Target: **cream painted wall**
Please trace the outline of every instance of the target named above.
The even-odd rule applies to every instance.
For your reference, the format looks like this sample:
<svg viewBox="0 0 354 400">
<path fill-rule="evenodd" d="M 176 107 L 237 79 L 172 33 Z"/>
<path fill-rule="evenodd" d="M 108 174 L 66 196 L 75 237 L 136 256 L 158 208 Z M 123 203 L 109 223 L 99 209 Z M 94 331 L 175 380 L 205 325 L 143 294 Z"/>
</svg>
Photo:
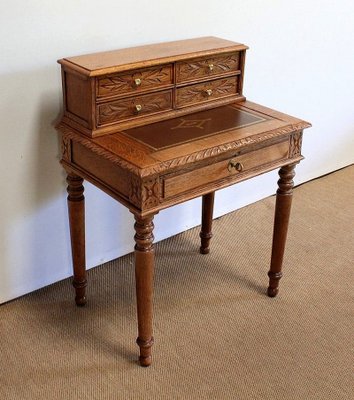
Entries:
<svg viewBox="0 0 354 400">
<path fill-rule="evenodd" d="M 306 159 L 298 169 L 297 184 L 352 163 L 354 159 L 353 71 L 354 5 L 352 1 L 306 0 L 295 1 L 185 0 L 164 1 L 152 0 L 119 1 L 67 0 L 55 1 L 33 0 L 0 0 L 0 83 L 1 159 L 0 258 L 0 302 L 6 301 L 69 276 L 71 269 L 64 174 L 58 163 L 58 141 L 52 124 L 60 112 L 61 96 L 60 68 L 55 61 L 61 57 L 164 41 L 209 35 L 219 36 L 250 45 L 246 62 L 245 94 L 249 99 L 311 121 L 314 127 L 305 134 L 303 151 Z M 132 214 L 87 183 L 86 189 L 87 209 L 87 260 L 90 267 L 130 252 L 133 247 Z M 217 193 L 215 215 L 218 216 L 272 194 L 276 188 L 276 172 Z M 198 199 L 160 213 L 155 220 L 157 241 L 199 224 L 200 203 Z M 199 239 L 196 235 L 195 246 L 197 251 Z"/>
</svg>

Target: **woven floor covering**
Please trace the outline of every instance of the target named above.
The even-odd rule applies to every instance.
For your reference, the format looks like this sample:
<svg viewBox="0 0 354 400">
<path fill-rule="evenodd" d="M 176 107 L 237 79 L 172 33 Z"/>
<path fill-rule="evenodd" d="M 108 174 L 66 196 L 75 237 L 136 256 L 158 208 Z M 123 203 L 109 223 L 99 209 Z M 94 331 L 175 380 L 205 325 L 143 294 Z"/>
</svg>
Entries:
<svg viewBox="0 0 354 400">
<path fill-rule="evenodd" d="M 156 262 L 153 364 L 149 369 L 137 366 L 136 323 L 133 253 L 89 271 L 88 303 L 85 308 L 75 308 L 70 280 L 65 280 L 0 306 L 0 400 L 79 399 L 192 399 L 349 400 L 354 399 L 354 320 L 353 316 L 354 246 L 354 165 L 296 188 L 279 296 L 273 300 L 265 295 L 270 254 L 274 203 L 274 196 L 229 214 L 214 221 L 211 254 L 199 255 L 199 227 L 156 244 Z"/>
</svg>

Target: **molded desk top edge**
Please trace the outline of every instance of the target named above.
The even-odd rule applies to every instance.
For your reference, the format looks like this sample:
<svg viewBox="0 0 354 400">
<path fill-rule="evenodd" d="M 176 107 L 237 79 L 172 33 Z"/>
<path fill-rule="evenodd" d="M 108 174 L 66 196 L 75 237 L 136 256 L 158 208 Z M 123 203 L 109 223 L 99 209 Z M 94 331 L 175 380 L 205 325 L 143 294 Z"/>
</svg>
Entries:
<svg viewBox="0 0 354 400">
<path fill-rule="evenodd" d="M 230 140 L 224 141 L 218 140 L 222 135 L 217 135 L 206 138 L 197 139 L 193 141 L 194 151 L 189 153 L 189 143 L 183 143 L 173 147 L 175 156 L 171 157 L 166 149 L 154 151 L 140 142 L 133 139 L 127 138 L 132 145 L 122 141 L 122 132 L 117 132 L 113 134 L 96 138 L 88 138 L 62 122 L 57 127 L 67 138 L 79 142 L 101 156 L 116 164 L 128 169 L 135 174 L 141 177 L 145 177 L 167 172 L 172 169 L 195 161 L 210 158 L 231 151 L 238 150 L 246 146 L 255 145 L 302 130 L 311 126 L 308 122 L 301 120 L 251 102 L 245 101 L 233 105 L 240 109 L 253 110 L 255 115 L 264 115 L 268 117 L 262 125 L 264 129 L 258 129 L 250 133 L 252 126 L 239 129 L 244 134 L 240 135 L 237 128 L 227 132 Z M 269 128 L 271 121 L 278 121 L 274 128 Z M 197 152 L 194 146 L 198 145 Z M 250 134 L 245 135 L 246 131 Z"/>
<path fill-rule="evenodd" d="M 249 49 L 245 45 L 227 40 L 214 37 L 202 37 L 198 38 L 162 43 L 154 44 L 103 52 L 89 54 L 65 58 L 58 60 L 59 63 L 70 68 L 78 70 L 83 74 L 89 76 L 97 76 L 103 74 L 118 72 L 130 69 L 145 67 L 191 58 L 205 56 L 211 54 L 215 54 L 216 49 L 220 53 Z"/>
</svg>

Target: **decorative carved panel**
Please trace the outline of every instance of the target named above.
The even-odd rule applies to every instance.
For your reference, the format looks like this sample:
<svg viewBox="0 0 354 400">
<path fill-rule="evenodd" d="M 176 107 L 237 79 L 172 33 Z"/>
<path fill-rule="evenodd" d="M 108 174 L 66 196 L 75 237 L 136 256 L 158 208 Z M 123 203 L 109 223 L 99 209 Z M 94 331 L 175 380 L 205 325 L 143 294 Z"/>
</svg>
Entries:
<svg viewBox="0 0 354 400">
<path fill-rule="evenodd" d="M 160 201 L 160 182 L 158 178 L 153 179 L 146 181 L 141 181 L 137 176 L 133 175 L 131 176 L 130 187 L 129 200 L 137 207 L 142 209 L 146 209 L 154 207 L 158 205 Z"/>
<path fill-rule="evenodd" d="M 138 207 L 140 207 L 141 203 L 141 181 L 137 176 L 133 175 L 131 175 L 130 185 L 129 190 L 129 199 L 132 203 Z"/>
<path fill-rule="evenodd" d="M 295 132 L 294 134 L 290 135 L 290 141 L 289 158 L 290 158 L 302 155 L 301 154 L 302 140 L 302 131 L 298 131 L 300 132 Z"/>
<path fill-rule="evenodd" d="M 160 191 L 160 186 L 159 181 L 157 178 L 145 182 L 143 183 L 142 198 L 143 208 L 150 208 L 158 205 L 159 203 Z"/>
<path fill-rule="evenodd" d="M 71 160 L 71 139 L 64 135 L 63 135 L 61 143 L 61 149 L 62 159 L 65 161 L 70 162 Z"/>
<path fill-rule="evenodd" d="M 237 87 L 238 77 L 230 77 L 202 83 L 188 86 L 181 88 L 177 89 L 177 106 L 185 106 L 190 104 L 203 102 L 219 98 L 237 94 Z"/>
<path fill-rule="evenodd" d="M 98 108 L 98 125 L 103 125 L 107 124 L 142 115 L 150 114 L 167 110 L 172 108 L 172 91 L 166 91 L 157 93 L 123 99 L 99 105 Z"/>
<path fill-rule="evenodd" d="M 167 85 L 172 84 L 172 65 L 166 65 L 164 66 L 159 66 L 155 68 L 128 72 L 105 77 L 98 79 L 98 97 L 118 95 L 126 93 L 132 93 L 143 90 L 156 88 Z"/>
<path fill-rule="evenodd" d="M 208 77 L 224 73 L 228 73 L 235 72 L 239 69 L 240 61 L 240 57 L 238 52 L 234 53 L 225 55 L 213 56 L 207 58 L 197 59 L 191 61 L 181 62 L 177 63 L 177 72 L 176 74 L 178 82 L 186 81 L 190 81 L 195 79 Z"/>
</svg>

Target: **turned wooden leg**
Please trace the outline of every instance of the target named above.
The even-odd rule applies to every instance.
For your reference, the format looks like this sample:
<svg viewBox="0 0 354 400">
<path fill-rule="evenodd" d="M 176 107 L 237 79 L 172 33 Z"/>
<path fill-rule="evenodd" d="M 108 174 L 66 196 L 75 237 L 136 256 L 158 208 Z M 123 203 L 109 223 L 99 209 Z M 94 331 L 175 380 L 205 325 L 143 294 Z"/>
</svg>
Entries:
<svg viewBox="0 0 354 400">
<path fill-rule="evenodd" d="M 268 274 L 269 278 L 269 286 L 267 292 L 268 296 L 274 297 L 278 294 L 278 290 L 279 281 L 282 276 L 282 266 L 285 246 L 286 242 L 292 199 L 293 188 L 294 184 L 293 179 L 295 175 L 295 164 L 280 167 L 279 174 L 280 178 L 278 181 L 278 188 L 276 198 L 275 212 L 272 249 L 271 264 Z"/>
<path fill-rule="evenodd" d="M 73 283 L 76 293 L 75 301 L 78 306 L 83 306 L 86 302 L 85 289 L 87 285 L 85 259 L 85 216 L 83 178 L 73 174 L 68 174 L 67 178 L 68 206 L 71 241 L 73 268 Z"/>
<path fill-rule="evenodd" d="M 203 254 L 207 254 L 211 251 L 209 245 L 212 237 L 212 220 L 213 216 L 214 198 L 215 192 L 212 192 L 203 196 L 202 197 L 202 222 L 200 236 L 201 240 L 200 253 Z"/>
<path fill-rule="evenodd" d="M 136 342 L 140 348 L 140 355 L 139 359 L 140 365 L 146 367 L 150 365 L 152 360 L 151 353 L 151 348 L 154 342 L 152 325 L 153 303 L 153 282 L 154 270 L 153 227 L 153 216 L 142 218 L 135 216 L 136 221 L 134 226 L 136 233 L 134 237 L 136 243 L 135 248 L 135 263 L 136 285 L 137 308 L 138 322 L 138 337 Z"/>
</svg>

